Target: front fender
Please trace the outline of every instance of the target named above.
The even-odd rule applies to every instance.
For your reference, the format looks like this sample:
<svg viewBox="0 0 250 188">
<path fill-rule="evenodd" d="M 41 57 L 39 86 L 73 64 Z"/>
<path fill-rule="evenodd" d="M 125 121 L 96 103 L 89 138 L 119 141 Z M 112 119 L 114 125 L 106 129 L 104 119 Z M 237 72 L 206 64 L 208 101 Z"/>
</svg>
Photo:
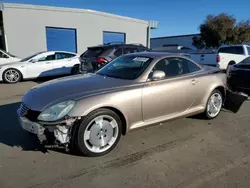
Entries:
<svg viewBox="0 0 250 188">
<path fill-rule="evenodd" d="M 127 125 L 128 126 L 135 122 L 139 122 L 142 121 L 142 109 L 141 105 L 142 103 L 141 94 L 142 88 L 140 87 L 141 88 L 131 89 L 132 90 L 119 91 L 112 93 L 105 93 L 100 95 L 88 97 L 83 99 L 79 99 L 76 103 L 75 107 L 72 110 L 68 115 L 74 117 L 83 117 L 87 115 L 91 112 L 97 109 L 102 108 L 113 108 L 121 112 L 123 115 L 126 121 Z M 129 127 L 127 127 L 127 130 L 129 130 Z"/>
</svg>

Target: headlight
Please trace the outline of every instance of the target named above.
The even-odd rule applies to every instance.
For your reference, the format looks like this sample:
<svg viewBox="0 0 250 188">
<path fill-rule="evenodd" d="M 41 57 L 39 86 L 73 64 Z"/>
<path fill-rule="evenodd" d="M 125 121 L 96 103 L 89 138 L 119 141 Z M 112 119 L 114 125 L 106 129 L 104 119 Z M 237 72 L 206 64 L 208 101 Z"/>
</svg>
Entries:
<svg viewBox="0 0 250 188">
<path fill-rule="evenodd" d="M 60 119 L 65 116 L 71 111 L 75 104 L 75 101 L 65 101 L 52 106 L 46 109 L 38 116 L 38 120 L 45 121 L 55 121 Z"/>
</svg>

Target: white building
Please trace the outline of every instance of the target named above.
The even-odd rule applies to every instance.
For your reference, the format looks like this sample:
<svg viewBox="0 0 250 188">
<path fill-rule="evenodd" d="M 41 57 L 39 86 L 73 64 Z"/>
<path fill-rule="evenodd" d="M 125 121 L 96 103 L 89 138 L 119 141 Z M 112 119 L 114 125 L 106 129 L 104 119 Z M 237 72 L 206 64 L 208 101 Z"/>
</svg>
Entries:
<svg viewBox="0 0 250 188">
<path fill-rule="evenodd" d="M 101 44 L 109 42 L 139 43 L 148 46 L 149 44 L 150 34 L 149 21 L 142 20 L 121 16 L 90 10 L 44 6 L 17 4 L 3 3 L 5 4 L 1 4 L 2 9 L 0 17 L 1 38 L 0 43 L 0 47 L 13 54 L 22 57 L 24 57 L 40 51 L 53 50 L 63 50 L 75 52 L 80 54 L 85 51 L 87 47 Z"/>
<path fill-rule="evenodd" d="M 151 48 L 163 47 L 161 46 L 165 45 L 176 45 L 183 46 L 195 49 L 195 48 L 192 44 L 193 40 L 193 37 L 198 37 L 201 35 L 199 34 L 188 34 L 190 35 L 185 35 L 171 36 L 161 37 L 151 38 L 150 40 L 150 44 Z"/>
</svg>

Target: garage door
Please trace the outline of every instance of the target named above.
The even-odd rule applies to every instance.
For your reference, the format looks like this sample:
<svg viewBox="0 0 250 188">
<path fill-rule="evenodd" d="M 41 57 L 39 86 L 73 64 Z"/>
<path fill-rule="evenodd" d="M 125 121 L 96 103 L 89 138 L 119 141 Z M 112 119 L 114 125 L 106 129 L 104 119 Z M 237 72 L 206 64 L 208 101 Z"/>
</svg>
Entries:
<svg viewBox="0 0 250 188">
<path fill-rule="evenodd" d="M 46 32 L 47 50 L 50 51 L 64 51 L 75 52 L 77 53 L 76 33 L 76 29 L 55 28 L 53 28 L 55 27 L 46 27 Z"/>
</svg>

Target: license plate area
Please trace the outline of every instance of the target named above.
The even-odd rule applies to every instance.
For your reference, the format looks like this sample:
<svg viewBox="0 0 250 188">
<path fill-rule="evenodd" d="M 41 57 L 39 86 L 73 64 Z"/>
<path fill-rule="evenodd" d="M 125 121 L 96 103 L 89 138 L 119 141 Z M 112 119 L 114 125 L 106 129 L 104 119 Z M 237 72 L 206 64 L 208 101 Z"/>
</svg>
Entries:
<svg viewBox="0 0 250 188">
<path fill-rule="evenodd" d="M 34 134 L 41 135 L 44 133 L 44 128 L 40 125 L 34 122 L 29 121 L 28 119 L 24 117 L 20 117 L 20 122 L 23 129 Z"/>
</svg>

